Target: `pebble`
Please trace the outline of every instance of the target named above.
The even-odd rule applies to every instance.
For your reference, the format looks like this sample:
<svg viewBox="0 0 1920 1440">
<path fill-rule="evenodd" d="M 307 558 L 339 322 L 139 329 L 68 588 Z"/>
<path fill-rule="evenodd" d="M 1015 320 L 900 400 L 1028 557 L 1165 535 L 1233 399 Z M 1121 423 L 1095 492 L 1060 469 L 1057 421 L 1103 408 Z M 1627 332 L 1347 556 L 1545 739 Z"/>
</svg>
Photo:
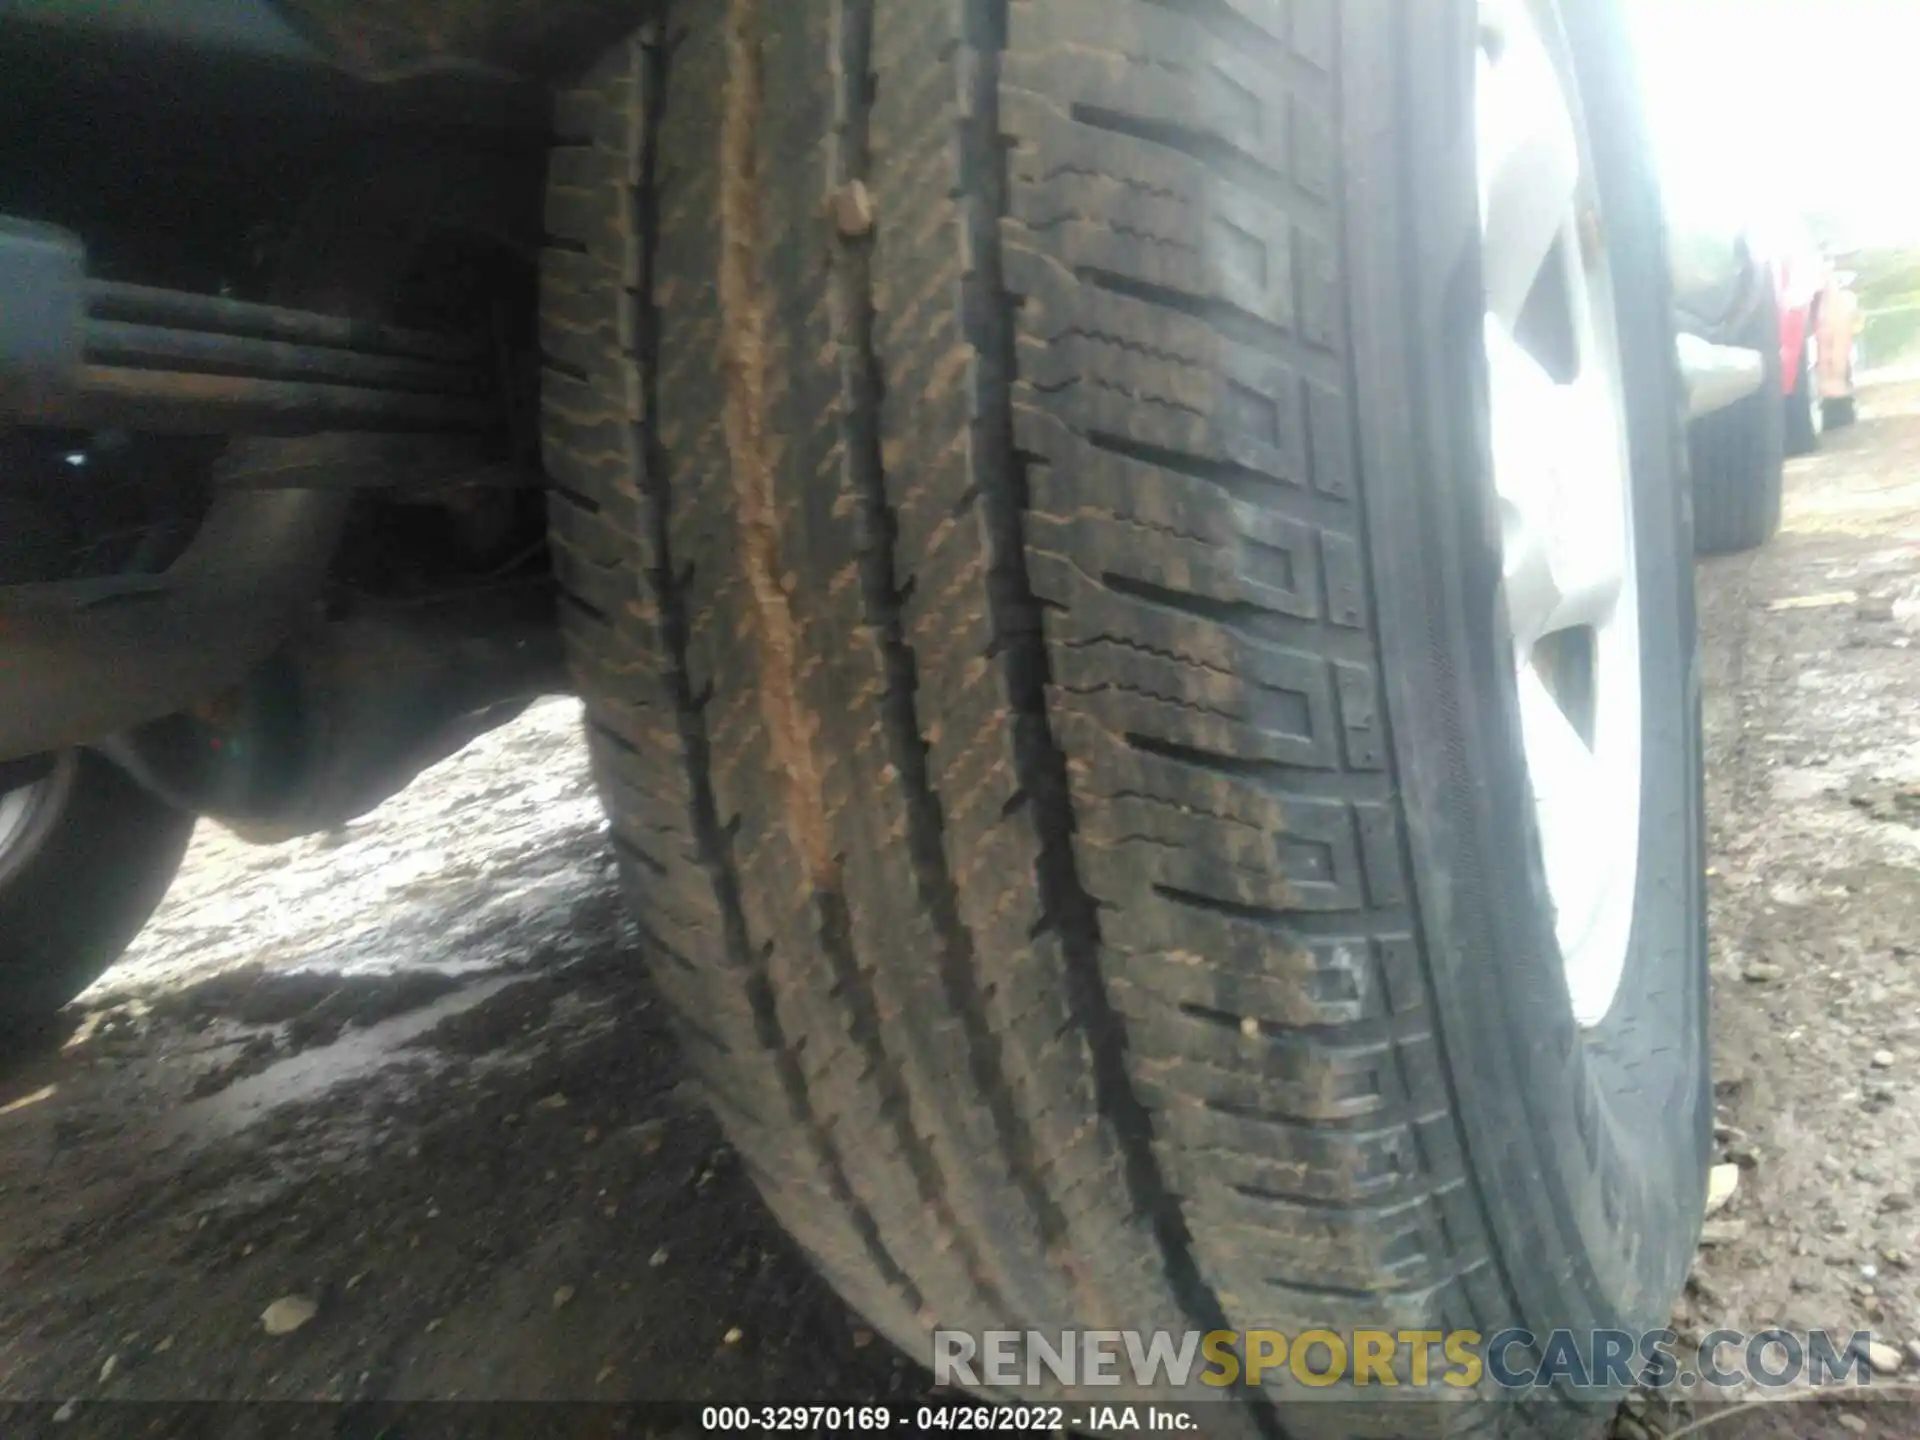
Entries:
<svg viewBox="0 0 1920 1440">
<path fill-rule="evenodd" d="M 169 1352 L 173 1347 L 175 1339 L 174 1335 L 167 1335 L 154 1348 L 154 1354 L 163 1354 Z"/>
<path fill-rule="evenodd" d="M 98 1378 L 99 1383 L 103 1385 L 110 1380 L 118 1367 L 119 1359 L 118 1354 L 110 1354 L 103 1363 Z"/>
<path fill-rule="evenodd" d="M 1866 1357 L 1870 1366 L 1876 1373 L 1887 1375 L 1896 1373 L 1903 1368 L 1905 1357 L 1902 1352 L 1891 1345 L 1880 1341 L 1871 1341 L 1867 1348 Z"/>
<path fill-rule="evenodd" d="M 743 1331 L 737 1326 L 728 1328 L 723 1337 L 723 1343 L 729 1346 L 738 1345 L 743 1338 Z"/>
<path fill-rule="evenodd" d="M 1753 984 L 1768 984 L 1777 982 L 1784 978 L 1785 970 L 1781 965 L 1764 962 L 1754 962 L 1748 964 L 1742 971 L 1743 979 Z"/>
<path fill-rule="evenodd" d="M 1885 1173 L 1876 1165 L 1869 1161 L 1862 1161 L 1853 1168 L 1852 1175 L 1854 1179 L 1869 1184 L 1883 1184 L 1886 1179 Z"/>
<path fill-rule="evenodd" d="M 560 1285 L 553 1293 L 551 1300 L 552 1309 L 556 1311 L 564 1307 L 574 1298 L 576 1291 L 575 1287 L 571 1285 Z"/>
<path fill-rule="evenodd" d="M 1761 1164 L 1762 1152 L 1758 1146 L 1749 1141 L 1729 1145 L 1725 1154 L 1728 1160 L 1745 1168 L 1756 1168 Z"/>
<path fill-rule="evenodd" d="M 263 1329 L 269 1336 L 283 1336 L 299 1330 L 312 1320 L 319 1310 L 316 1302 L 306 1296 L 288 1295 L 275 1300 L 262 1313 L 260 1318 Z"/>
<path fill-rule="evenodd" d="M 1841 1161 L 1832 1155 L 1824 1155 L 1816 1163 L 1821 1172 L 1829 1176 L 1838 1176 L 1844 1168 Z"/>
<path fill-rule="evenodd" d="M 1916 1365 L 1920 1365 L 1920 1340 L 1910 1340 L 1905 1347 L 1907 1358 Z"/>
<path fill-rule="evenodd" d="M 567 1097 L 562 1093 L 557 1092 L 547 1095 L 535 1103 L 534 1109 L 545 1111 L 551 1111 L 566 1108 L 569 1102 Z"/>
<path fill-rule="evenodd" d="M 836 228 L 844 238 L 857 238 L 869 234 L 874 227 L 875 209 L 873 198 L 864 183 L 856 179 L 837 189 L 831 198 L 831 207 Z"/>
<path fill-rule="evenodd" d="M 1891 1051 L 1882 1049 L 1874 1052 L 1870 1062 L 1873 1068 L 1882 1070 L 1891 1069 L 1895 1063 L 1895 1056 Z"/>
<path fill-rule="evenodd" d="M 650 1268 L 660 1268 L 667 1264 L 669 1257 L 669 1252 L 664 1246 L 655 1250 L 648 1259 Z"/>
<path fill-rule="evenodd" d="M 1744 1238 L 1748 1231 L 1748 1222 L 1738 1219 L 1716 1219 L 1707 1221 L 1703 1227 L 1700 1244 L 1707 1247 L 1735 1244 Z"/>
<path fill-rule="evenodd" d="M 1867 1431 L 1867 1423 L 1860 1417 L 1850 1412 L 1842 1412 L 1837 1417 L 1838 1424 L 1850 1433 L 1863 1434 Z"/>
<path fill-rule="evenodd" d="M 1708 1216 L 1714 1215 L 1728 1204 L 1738 1187 L 1740 1172 L 1738 1165 L 1722 1164 L 1713 1167 L 1710 1171 L 1705 1210 Z"/>
<path fill-rule="evenodd" d="M 1913 1210 L 1915 1203 L 1915 1198 L 1911 1193 L 1895 1191 L 1884 1195 L 1880 1202 L 1880 1209 L 1887 1213 L 1902 1213 Z"/>
<path fill-rule="evenodd" d="M 1726 1298 L 1713 1285 L 1706 1275 L 1696 1269 L 1688 1277 L 1686 1284 L 1686 1291 L 1699 1301 L 1701 1307 L 1710 1312 L 1722 1310 L 1726 1305 Z"/>
</svg>

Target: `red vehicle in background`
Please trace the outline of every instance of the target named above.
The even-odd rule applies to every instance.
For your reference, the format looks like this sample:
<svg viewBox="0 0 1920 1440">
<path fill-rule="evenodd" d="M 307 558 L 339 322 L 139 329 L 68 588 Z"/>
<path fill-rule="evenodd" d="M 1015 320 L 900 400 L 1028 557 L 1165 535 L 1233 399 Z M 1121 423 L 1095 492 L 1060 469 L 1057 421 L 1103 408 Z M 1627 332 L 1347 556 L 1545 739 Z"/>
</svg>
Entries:
<svg viewBox="0 0 1920 1440">
<path fill-rule="evenodd" d="M 1857 299 L 1800 223 L 1792 222 L 1750 231 L 1745 242 L 1755 261 L 1771 276 L 1778 313 L 1781 390 L 1786 405 L 1785 446 L 1787 455 L 1812 454 L 1825 427 L 1849 425 L 1854 420 L 1853 359 L 1861 321 Z"/>
</svg>

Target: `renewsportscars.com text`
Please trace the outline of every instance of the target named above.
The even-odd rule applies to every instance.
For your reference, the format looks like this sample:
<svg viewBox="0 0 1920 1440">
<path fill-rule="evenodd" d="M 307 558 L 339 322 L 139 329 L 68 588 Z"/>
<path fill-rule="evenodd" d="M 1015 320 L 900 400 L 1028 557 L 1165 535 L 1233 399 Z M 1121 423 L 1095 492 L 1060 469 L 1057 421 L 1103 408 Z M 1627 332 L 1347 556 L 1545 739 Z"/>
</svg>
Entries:
<svg viewBox="0 0 1920 1440">
<path fill-rule="evenodd" d="M 1706 1337 L 1696 1355 L 1684 1349 L 1673 1330 L 1533 1333 L 1513 1328 L 1485 1335 L 1475 1330 L 1309 1330 L 1289 1334 L 1278 1330 L 1159 1332 L 1109 1330 L 934 1332 L 931 1367 L 938 1384 L 1011 1390 L 1042 1387 L 1123 1387 L 1140 1392 L 1294 1382 L 1311 1390 L 1497 1391 L 1666 1389 L 1870 1385 L 1869 1332 L 1718 1331 Z"/>
</svg>

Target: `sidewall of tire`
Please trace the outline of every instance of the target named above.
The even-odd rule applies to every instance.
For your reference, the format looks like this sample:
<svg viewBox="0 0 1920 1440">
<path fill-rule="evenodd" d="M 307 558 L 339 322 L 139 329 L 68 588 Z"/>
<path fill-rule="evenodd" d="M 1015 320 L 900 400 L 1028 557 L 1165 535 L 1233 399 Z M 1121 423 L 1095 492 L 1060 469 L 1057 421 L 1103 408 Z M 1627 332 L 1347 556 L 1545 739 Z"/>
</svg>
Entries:
<svg viewBox="0 0 1920 1440">
<path fill-rule="evenodd" d="M 46 1020 L 103 973 L 135 937 L 167 893 L 191 837 L 195 819 L 148 794 L 110 762 L 90 752 L 80 752 L 75 771 L 35 852 L 0 888 L 0 1026 L 32 1025 Z"/>
<path fill-rule="evenodd" d="M 1631 955 L 1614 1015 L 1585 1037 L 1573 1021 L 1532 824 L 1507 626 L 1499 599 L 1500 551 L 1487 436 L 1473 111 L 1474 5 L 1392 7 L 1398 22 L 1350 29 L 1348 151 L 1356 371 L 1388 699 L 1443 1052 L 1493 1253 L 1490 1279 L 1530 1329 L 1664 1324 L 1697 1242 L 1711 1125 L 1705 987 L 1698 684 L 1691 570 L 1692 531 L 1664 239 L 1619 18 L 1608 5 L 1564 6 L 1600 172 L 1626 365 L 1636 512 L 1646 711 L 1641 867 Z M 1404 76 L 1394 94 L 1377 77 Z"/>
<path fill-rule="evenodd" d="M 1764 361 L 1762 389 L 1732 406 L 1693 422 L 1688 429 L 1694 498 L 1696 550 L 1704 554 L 1730 553 L 1761 546 L 1775 534 L 1781 521 L 1786 450 L 1784 409 L 1778 399 L 1782 386 L 1777 307 L 1769 297 L 1750 319 L 1746 331 L 1728 343 L 1759 349 Z"/>
</svg>

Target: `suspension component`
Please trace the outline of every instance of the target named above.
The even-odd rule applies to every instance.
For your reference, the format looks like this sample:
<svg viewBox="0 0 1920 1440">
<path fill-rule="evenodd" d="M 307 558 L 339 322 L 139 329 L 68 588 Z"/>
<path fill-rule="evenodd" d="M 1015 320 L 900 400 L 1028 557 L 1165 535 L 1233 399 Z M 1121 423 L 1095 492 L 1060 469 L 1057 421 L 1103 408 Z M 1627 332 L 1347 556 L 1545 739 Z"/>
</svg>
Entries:
<svg viewBox="0 0 1920 1440">
<path fill-rule="evenodd" d="M 332 315 L 138 285 L 86 280 L 79 239 L 47 226 L 0 219 L 0 283 L 8 294 L 33 297 L 0 325 L 0 417 L 27 424 L 84 429 L 109 427 L 182 434 L 306 435 L 327 431 L 472 433 L 497 424 L 496 381 L 485 346 L 474 340 Z"/>
</svg>

